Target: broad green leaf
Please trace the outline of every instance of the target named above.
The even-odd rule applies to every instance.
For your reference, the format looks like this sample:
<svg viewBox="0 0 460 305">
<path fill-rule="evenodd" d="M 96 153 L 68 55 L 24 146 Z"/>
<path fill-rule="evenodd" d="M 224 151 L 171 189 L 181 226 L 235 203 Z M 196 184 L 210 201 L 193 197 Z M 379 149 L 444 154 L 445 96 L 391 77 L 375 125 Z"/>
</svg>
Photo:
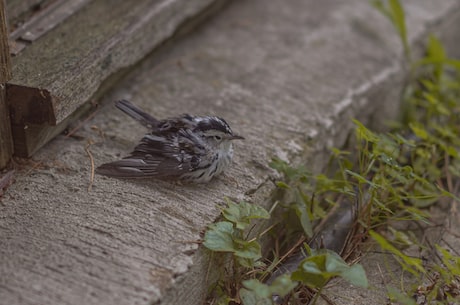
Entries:
<svg viewBox="0 0 460 305">
<path fill-rule="evenodd" d="M 303 260 L 297 270 L 292 275 L 292 279 L 299 281 L 311 287 L 320 288 L 324 286 L 331 278 L 338 276 L 344 278 L 354 285 L 363 287 L 367 287 L 368 285 L 367 279 L 364 270 L 361 265 L 358 264 L 350 266 L 335 252 L 325 249 L 312 251 L 310 256 Z"/>
<path fill-rule="evenodd" d="M 257 261 L 261 256 L 261 248 L 259 243 L 255 240 L 248 241 L 236 238 L 234 230 L 233 224 L 229 222 L 224 221 L 209 225 L 209 228 L 205 234 L 203 245 L 212 251 L 229 252 L 234 254 L 240 264 L 246 267 L 254 267 Z"/>
<path fill-rule="evenodd" d="M 263 208 L 257 205 L 242 201 L 238 204 L 231 201 L 227 200 L 228 207 L 222 211 L 222 215 L 228 220 L 236 224 L 236 229 L 243 230 L 250 224 L 251 220 L 259 218 L 268 219 L 270 216 L 268 212 Z"/>
<path fill-rule="evenodd" d="M 244 288 L 240 289 L 239 294 L 243 301 L 243 304 L 272 304 L 272 295 L 276 294 L 282 297 L 286 296 L 288 294 L 296 287 L 298 283 L 291 280 L 289 275 L 285 274 L 277 278 L 271 285 L 267 285 L 262 283 L 258 280 L 254 279 L 247 280 L 242 282 Z M 268 299 L 271 303 L 266 303 Z"/>
<path fill-rule="evenodd" d="M 309 256 L 301 262 L 297 270 L 293 272 L 291 278 L 296 281 L 299 281 L 308 286 L 314 288 L 320 288 L 324 286 L 331 277 L 331 276 L 326 270 L 326 257 L 324 251 L 316 251 L 312 249 Z"/>
<path fill-rule="evenodd" d="M 295 181 L 301 179 L 305 181 L 307 177 L 311 175 L 306 169 L 305 167 L 301 166 L 294 167 L 290 165 L 285 161 L 278 158 L 273 158 L 269 165 L 272 168 L 285 175 L 288 180 Z"/>
<path fill-rule="evenodd" d="M 273 305 L 273 303 L 271 299 L 271 297 L 261 297 L 254 291 L 248 289 L 242 288 L 239 291 L 239 295 L 243 304 L 246 305 Z"/>
<path fill-rule="evenodd" d="M 349 268 L 349 267 L 346 263 L 337 253 L 330 251 L 324 254 L 325 258 L 325 271 L 326 271 L 333 274 L 338 274 L 345 270 Z"/>
<path fill-rule="evenodd" d="M 352 285 L 363 287 L 367 287 L 368 285 L 367 277 L 363 268 L 361 265 L 357 264 L 350 266 L 336 253 L 329 250 L 326 255 L 326 271 L 330 274 L 335 276 L 339 276 L 350 282 Z"/>
<path fill-rule="evenodd" d="M 342 271 L 339 276 L 350 282 L 353 285 L 366 288 L 368 287 L 368 282 L 364 268 L 360 265 L 359 264 L 355 264 Z"/>
<path fill-rule="evenodd" d="M 236 251 L 233 241 L 233 235 L 234 229 L 232 223 L 223 221 L 224 222 L 220 222 L 213 224 L 209 225 L 208 229 L 205 234 L 203 245 L 209 249 L 215 251 L 232 252 Z"/>
<path fill-rule="evenodd" d="M 291 278 L 296 281 L 298 281 L 312 288 L 320 288 L 324 286 L 330 278 L 325 274 L 316 272 L 314 273 L 307 271 L 312 268 L 308 267 L 310 266 L 305 266 L 307 270 L 306 270 L 304 269 L 304 265 L 302 264 L 300 268 L 293 272 Z"/>
<path fill-rule="evenodd" d="M 290 276 L 291 275 L 285 274 L 275 279 L 273 283 L 270 286 L 270 290 L 272 294 L 276 294 L 282 297 L 283 297 L 290 293 L 298 284 L 298 282 L 292 280 Z"/>
<path fill-rule="evenodd" d="M 244 258 L 246 258 L 254 260 L 259 259 L 261 256 L 261 246 L 256 240 L 248 241 L 240 239 L 235 238 L 233 239 L 234 243 L 234 251 L 235 255 Z"/>
<path fill-rule="evenodd" d="M 243 281 L 243 286 L 248 289 L 255 292 L 259 297 L 266 298 L 271 297 L 272 293 L 268 285 L 262 283 L 258 280 L 254 279 L 250 279 L 250 280 Z"/>
</svg>

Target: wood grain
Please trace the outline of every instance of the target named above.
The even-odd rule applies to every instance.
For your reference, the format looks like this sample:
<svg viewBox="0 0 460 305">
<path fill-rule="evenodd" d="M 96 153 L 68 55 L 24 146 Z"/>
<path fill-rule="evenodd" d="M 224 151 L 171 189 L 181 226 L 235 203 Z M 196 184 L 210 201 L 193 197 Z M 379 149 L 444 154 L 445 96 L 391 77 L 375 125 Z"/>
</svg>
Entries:
<svg viewBox="0 0 460 305">
<path fill-rule="evenodd" d="M 9 82 L 7 95 L 15 131 L 28 127 L 51 128 L 62 126 L 63 122 L 94 95 L 112 75 L 128 70 L 153 50 L 175 34 L 176 30 L 185 22 L 203 12 L 214 0 L 164 0 L 160 1 L 140 0 L 134 2 L 119 0 L 100 0 L 89 2 L 70 17 L 22 50 L 17 56 L 13 57 L 13 79 Z M 47 142 L 25 138 L 25 143 L 16 143 L 16 147 L 22 147 L 15 152 L 20 156 L 27 157 Z M 43 133 L 40 129 L 32 134 Z M 45 131 L 48 134 L 56 132 Z"/>
<path fill-rule="evenodd" d="M 6 6 L 4 0 L 0 0 L 0 169 L 4 168 L 10 160 L 13 152 L 13 145 L 11 133 L 11 127 L 9 115 L 9 111 L 7 106 L 4 82 L 5 84 L 11 77 L 11 63 L 8 42 L 8 35 L 6 15 Z"/>
</svg>

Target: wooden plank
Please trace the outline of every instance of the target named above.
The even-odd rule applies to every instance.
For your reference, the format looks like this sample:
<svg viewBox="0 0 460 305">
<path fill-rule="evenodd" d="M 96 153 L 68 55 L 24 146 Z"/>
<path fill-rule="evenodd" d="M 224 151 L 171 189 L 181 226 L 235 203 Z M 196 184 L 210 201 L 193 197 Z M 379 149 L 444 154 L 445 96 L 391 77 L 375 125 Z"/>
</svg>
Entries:
<svg viewBox="0 0 460 305">
<path fill-rule="evenodd" d="M 6 12 L 6 6 L 4 0 L 0 0 L 0 83 L 5 83 L 11 79 L 11 61 L 9 52 L 8 37 L 8 32 Z"/>
<path fill-rule="evenodd" d="M 36 40 L 46 33 L 47 33 L 76 12 L 91 0 L 75 0 L 71 1 L 65 0 L 56 0 L 47 7 L 34 14 L 31 18 L 15 29 L 10 35 L 10 39 L 15 41 L 16 46 L 12 51 L 12 55 L 17 55 L 27 44 L 23 42 L 32 42 Z"/>
<path fill-rule="evenodd" d="M 0 0 L 0 169 L 4 168 L 11 158 L 13 151 L 13 143 L 11 133 L 11 127 L 9 115 L 9 110 L 7 106 L 5 84 L 11 77 L 11 63 L 8 42 L 8 35 L 6 13 L 6 6 L 4 0 Z"/>
<path fill-rule="evenodd" d="M 51 2 L 55 0 L 6 0 L 6 7 L 8 14 L 8 18 L 9 22 L 10 30 L 14 30 L 16 26 L 20 25 L 26 19 L 35 12 L 47 6 Z"/>
<path fill-rule="evenodd" d="M 47 9 L 55 0 L 6 0 L 6 8 L 8 13 L 7 15 L 8 19 L 9 31 L 14 33 L 20 28 L 24 27 L 24 25 L 28 23 L 28 20 L 32 19 L 38 14 L 42 11 Z M 27 42 L 16 40 L 10 37 L 10 53 L 14 55 L 18 54 L 21 50 L 27 46 Z"/>
<path fill-rule="evenodd" d="M 12 133 L 14 137 L 14 153 L 16 156 L 27 157 L 33 155 L 38 149 L 42 147 L 43 143 L 46 143 L 64 131 L 71 123 L 79 118 L 84 114 L 91 110 L 94 110 L 94 106 L 90 103 L 86 103 L 61 122 L 55 126 L 51 126 L 47 123 L 31 123 L 26 125 L 20 124 L 12 124 Z"/>
<path fill-rule="evenodd" d="M 10 31 L 13 30 L 24 21 L 24 19 L 42 6 L 46 1 L 42 0 L 6 0 L 6 9 L 8 13 L 8 23 Z M 49 0 L 47 1 L 53 1 Z"/>
<path fill-rule="evenodd" d="M 153 50 L 175 34 L 176 30 L 185 22 L 200 14 L 218 0 L 138 0 L 134 6 L 130 1 L 118 0 L 100 0 L 91 2 L 49 32 L 33 42 L 13 58 L 13 68 L 14 78 L 9 82 L 7 96 L 11 111 L 15 134 L 25 128 L 48 129 L 60 125 L 96 93 L 113 74 L 125 72 Z M 47 136 L 37 143 L 36 138 L 27 139 L 37 134 L 52 134 L 53 132 L 41 130 L 42 131 L 22 132 L 22 143 L 15 141 L 16 154 L 24 157 L 29 156 L 46 142 Z"/>
<path fill-rule="evenodd" d="M 11 126 L 8 111 L 5 95 L 5 88 L 3 84 L 0 84 L 0 169 L 2 169 L 7 165 L 10 160 L 13 153 L 13 144 Z"/>
</svg>

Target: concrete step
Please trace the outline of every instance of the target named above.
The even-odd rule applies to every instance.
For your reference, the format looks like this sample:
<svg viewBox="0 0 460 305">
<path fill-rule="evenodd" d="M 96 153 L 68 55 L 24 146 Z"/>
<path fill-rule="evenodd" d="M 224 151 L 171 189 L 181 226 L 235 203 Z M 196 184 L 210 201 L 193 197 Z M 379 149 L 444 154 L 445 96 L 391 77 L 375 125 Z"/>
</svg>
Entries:
<svg viewBox="0 0 460 305">
<path fill-rule="evenodd" d="M 402 51 L 398 38 L 388 21 L 365 1 L 312 1 L 292 0 L 286 1 L 231 1 L 221 13 L 189 35 L 172 45 L 152 54 L 104 97 L 105 102 L 123 98 L 129 99 L 160 119 L 182 113 L 216 114 L 225 118 L 236 132 L 246 137 L 245 141 L 236 143 L 234 164 L 226 174 L 206 185 L 180 185 L 155 181 L 128 181 L 96 176 L 90 191 L 91 158 L 98 165 L 128 154 L 146 130 L 111 106 L 102 109 L 76 132 L 79 138 L 60 136 L 43 148 L 16 177 L 16 182 L 8 188 L 0 206 L 0 304 L 202 304 L 209 284 L 208 270 L 215 270 L 220 266 L 210 265 L 205 251 L 196 244 L 206 226 L 218 217 L 225 196 L 261 204 L 267 203 L 274 186 L 268 179 L 274 174 L 267 165 L 272 157 L 277 156 L 317 171 L 324 166 L 330 147 L 343 145 L 350 131 L 352 117 L 377 126 L 398 114 L 398 103 L 405 73 L 401 65 Z M 411 43 L 415 48 L 433 31 L 440 35 L 451 53 L 459 57 L 460 1 L 404 0 Z M 369 299 L 363 298 L 361 304 L 369 304 Z"/>
</svg>

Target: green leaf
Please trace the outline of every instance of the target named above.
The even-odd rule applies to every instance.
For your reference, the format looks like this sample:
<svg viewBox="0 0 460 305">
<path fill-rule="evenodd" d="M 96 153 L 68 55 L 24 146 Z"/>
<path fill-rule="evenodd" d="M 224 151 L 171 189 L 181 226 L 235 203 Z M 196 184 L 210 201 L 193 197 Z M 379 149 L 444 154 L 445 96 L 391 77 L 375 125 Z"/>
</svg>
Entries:
<svg viewBox="0 0 460 305">
<path fill-rule="evenodd" d="M 410 50 L 409 45 L 407 39 L 407 33 L 405 21 L 405 16 L 404 11 L 399 1 L 400 0 L 389 0 L 389 5 L 385 6 L 381 0 L 372 0 L 372 5 L 381 12 L 384 16 L 388 18 L 397 32 L 400 38 L 403 45 L 406 56 L 410 59 Z"/>
<path fill-rule="evenodd" d="M 303 260 L 297 270 L 292 275 L 292 279 L 295 280 L 300 281 L 306 285 L 315 288 L 321 288 L 332 278 L 338 276 L 344 278 L 354 285 L 363 287 L 367 287 L 368 285 L 367 279 L 364 270 L 361 265 L 357 264 L 349 267 L 344 260 L 335 252 L 325 249 L 312 251 L 310 256 Z"/>
<path fill-rule="evenodd" d="M 417 137 L 423 140 L 425 140 L 428 138 L 428 134 L 426 130 L 422 125 L 418 123 L 413 122 L 408 125 Z"/>
<path fill-rule="evenodd" d="M 270 297 L 260 297 L 257 293 L 257 292 L 243 288 L 242 287 L 239 291 L 239 295 L 243 304 L 246 305 L 273 305 L 273 303 Z"/>
<path fill-rule="evenodd" d="M 326 271 L 333 275 L 342 277 L 354 285 L 362 287 L 367 287 L 368 285 L 367 277 L 363 268 L 361 265 L 357 264 L 350 266 L 336 253 L 328 250 L 326 257 Z"/>
<path fill-rule="evenodd" d="M 354 264 L 356 265 L 349 266 L 349 268 L 342 271 L 340 275 L 340 276 L 348 281 L 353 285 L 366 288 L 368 287 L 368 283 L 364 268 L 360 265 L 358 264 Z"/>
<path fill-rule="evenodd" d="M 235 235 L 233 224 L 229 222 L 224 221 L 209 225 L 209 229 L 206 231 L 203 244 L 205 247 L 213 251 L 224 252 L 232 252 L 237 259 L 239 263 L 243 266 L 250 268 L 254 267 L 257 260 L 261 258 L 261 245 L 255 240 L 247 241 L 242 239 L 238 239 Z"/>
<path fill-rule="evenodd" d="M 273 158 L 271 162 L 269 164 L 270 167 L 285 175 L 287 179 L 293 181 L 302 180 L 306 180 L 311 174 L 307 171 L 305 167 L 301 166 L 295 167 L 290 166 L 287 162 L 282 160 L 278 158 Z"/>
<path fill-rule="evenodd" d="M 252 219 L 269 219 L 270 215 L 265 209 L 257 205 L 242 201 L 238 204 L 231 201 L 227 200 L 228 207 L 222 211 L 222 215 L 228 220 L 235 223 L 237 229 L 242 230 L 249 226 Z"/>
<path fill-rule="evenodd" d="M 279 188 L 286 189 L 291 189 L 291 187 L 289 185 L 282 181 L 277 181 L 276 184 Z"/>
<path fill-rule="evenodd" d="M 381 0 L 375 0 L 370 3 L 386 17 L 391 21 L 392 18 L 390 13 L 388 9 L 386 8 Z"/>
<path fill-rule="evenodd" d="M 258 280 L 254 279 L 250 279 L 250 280 L 243 281 L 243 286 L 250 290 L 254 291 L 259 297 L 266 298 L 271 297 L 272 293 L 268 285 L 262 283 Z"/>
<path fill-rule="evenodd" d="M 300 222 L 305 234 L 309 237 L 313 237 L 313 228 L 309 213 L 308 212 L 306 208 L 306 205 L 301 203 L 294 203 L 293 207 L 298 218 Z"/>
<path fill-rule="evenodd" d="M 404 254 L 399 250 L 392 245 L 382 236 L 374 231 L 370 230 L 369 233 L 372 238 L 377 241 L 381 248 L 388 251 L 393 254 L 397 259 L 398 257 L 402 267 L 406 270 L 416 275 L 418 272 L 425 272 L 422 264 L 422 260 L 418 258 L 408 256 Z"/>
<path fill-rule="evenodd" d="M 444 47 L 437 37 L 433 35 L 429 35 L 428 40 L 427 49 L 428 57 L 434 60 L 441 61 L 445 60 L 447 56 Z"/>
<path fill-rule="evenodd" d="M 260 282 L 259 280 L 253 279 L 247 280 L 242 282 L 244 288 L 240 289 L 239 293 L 244 305 L 259 304 L 272 304 L 272 295 L 278 295 L 283 297 L 290 293 L 298 284 L 298 283 L 291 280 L 289 275 L 285 274 L 277 278 L 270 286 Z M 269 301 L 269 303 L 265 302 Z"/>
<path fill-rule="evenodd" d="M 261 246 L 256 240 L 248 241 L 240 239 L 234 238 L 234 248 L 233 253 L 234 251 L 235 255 L 239 257 L 244 258 L 255 260 L 260 258 L 261 256 Z"/>
<path fill-rule="evenodd" d="M 410 296 L 404 293 L 403 293 L 395 288 L 391 287 L 388 287 L 387 290 L 388 295 L 391 301 L 393 302 L 397 302 L 398 304 L 413 305 L 417 305 L 417 302 Z"/>
<path fill-rule="evenodd" d="M 276 294 L 282 297 L 283 297 L 289 294 L 298 284 L 298 282 L 292 280 L 290 276 L 291 275 L 285 274 L 281 276 L 275 279 L 275 280 L 270 286 L 270 290 L 272 294 Z"/>
<path fill-rule="evenodd" d="M 219 222 L 214 224 L 210 224 L 205 234 L 203 245 L 209 249 L 213 251 L 231 252 L 235 252 L 236 250 L 234 246 L 233 239 L 234 228 L 232 223 L 223 221 L 224 222 Z"/>
<path fill-rule="evenodd" d="M 407 33 L 405 21 L 405 14 L 399 0 L 389 0 L 389 6 L 393 24 L 397 30 L 398 34 L 399 34 L 404 47 L 406 54 L 409 50 L 407 38 Z"/>
<path fill-rule="evenodd" d="M 353 123 L 357 126 L 356 130 L 357 138 L 363 140 L 368 141 L 366 142 L 377 143 L 380 139 L 380 137 L 378 136 L 373 132 L 364 126 L 362 123 L 355 119 L 352 119 Z"/>
<path fill-rule="evenodd" d="M 345 172 L 351 176 L 355 177 L 358 181 L 358 182 L 368 184 L 368 185 L 373 187 L 374 188 L 378 188 L 378 185 L 377 185 L 359 174 L 355 172 L 349 170 L 345 170 Z"/>
</svg>

